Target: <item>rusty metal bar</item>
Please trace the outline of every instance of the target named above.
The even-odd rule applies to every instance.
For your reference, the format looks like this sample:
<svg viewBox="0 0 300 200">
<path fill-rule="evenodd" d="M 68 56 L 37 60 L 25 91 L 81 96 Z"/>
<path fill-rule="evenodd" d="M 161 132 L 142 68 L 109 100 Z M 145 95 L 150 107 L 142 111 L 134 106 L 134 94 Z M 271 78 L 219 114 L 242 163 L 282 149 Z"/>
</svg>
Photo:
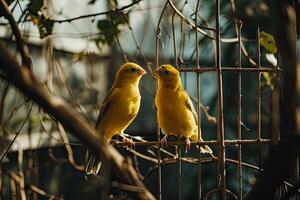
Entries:
<svg viewBox="0 0 300 200">
<path fill-rule="evenodd" d="M 162 187 L 161 182 L 162 178 L 161 165 L 161 158 L 160 143 L 160 129 L 158 126 L 157 135 L 157 139 L 158 141 L 156 145 L 158 146 L 157 152 L 158 166 L 158 181 L 157 179 L 158 183 L 158 199 L 161 200 L 162 198 Z"/>
<path fill-rule="evenodd" d="M 182 162 L 181 155 L 181 147 L 180 145 L 176 145 L 177 156 L 178 162 L 178 167 L 177 180 L 178 178 L 177 183 L 177 199 L 180 200 L 181 200 L 181 188 L 182 182 L 181 178 L 182 168 L 182 164 L 181 160 Z M 179 137 L 178 140 L 180 139 Z"/>
<path fill-rule="evenodd" d="M 161 159 L 160 142 L 160 129 L 158 126 L 157 131 L 157 140 L 156 144 L 158 147 L 157 151 L 158 165 L 158 181 L 157 179 L 158 185 L 158 192 L 157 199 L 160 200 L 162 199 L 162 187 L 161 182 L 162 178 L 161 165 Z M 158 22 L 156 30 L 156 67 L 159 67 L 160 49 L 159 44 L 161 31 L 160 24 L 165 10 L 168 4 L 168 2 L 166 2 L 161 12 Z"/>
<path fill-rule="evenodd" d="M 181 181 L 182 183 L 181 176 L 182 169 L 181 156 L 181 147 L 180 145 L 176 145 L 176 152 L 178 161 L 177 172 L 177 199 L 180 200 L 181 198 Z M 177 56 L 176 40 L 175 25 L 175 11 L 172 16 L 172 28 L 173 40 L 173 44 L 174 56 L 175 66 L 178 67 Z M 179 137 L 178 140 L 179 142 Z"/>
<path fill-rule="evenodd" d="M 202 136 L 201 123 L 201 119 L 200 104 L 201 106 L 200 97 L 200 75 L 198 72 L 197 77 L 197 107 L 198 125 L 198 141 L 199 143 Z M 202 195 L 202 183 L 201 179 L 202 175 L 201 173 L 202 170 L 201 161 L 198 166 L 198 199 L 200 200 Z M 198 156 L 199 161 L 201 158 L 201 152 L 199 147 Z"/>
<path fill-rule="evenodd" d="M 218 87 L 218 96 L 217 123 L 217 132 L 218 150 L 219 166 L 220 184 L 219 186 L 221 198 L 224 200 L 226 200 L 226 178 L 225 157 L 225 152 L 224 135 L 224 131 L 223 110 L 223 94 L 222 77 L 221 56 L 221 47 L 220 26 L 220 0 L 216 0 L 216 22 L 215 26 L 216 30 L 216 67 Z"/>
<path fill-rule="evenodd" d="M 223 71 L 225 72 L 229 71 L 230 72 L 257 72 L 266 72 L 275 73 L 279 71 L 282 71 L 282 69 L 278 69 L 263 67 L 258 68 L 257 66 L 251 67 L 247 67 L 240 68 L 237 66 L 235 67 L 222 67 L 221 69 L 222 73 Z M 182 72 L 192 72 L 199 73 L 210 72 L 214 72 L 218 69 L 215 67 L 202 67 L 200 66 L 199 68 L 195 67 L 187 68 L 179 68 L 178 70 Z"/>
<path fill-rule="evenodd" d="M 258 144 L 256 143 L 263 144 L 269 144 L 273 141 L 270 139 L 242 139 L 240 140 L 236 139 L 238 140 L 224 140 L 224 144 L 227 145 L 249 144 Z M 207 141 L 191 141 L 191 145 L 218 145 L 218 141 L 216 140 L 211 140 Z M 135 146 L 147 146 L 160 145 L 160 142 L 158 141 L 148 141 L 146 142 L 135 142 Z M 168 141 L 168 145 L 173 146 L 171 145 L 176 145 L 181 144 L 179 145 L 185 144 L 184 141 Z M 112 145 L 119 146 L 125 146 L 126 144 L 122 142 L 116 141 L 112 141 Z"/>
<path fill-rule="evenodd" d="M 175 24 L 175 11 L 172 16 L 172 26 L 173 42 L 174 58 L 174 62 L 176 67 L 178 67 L 177 57 L 177 53 L 176 40 Z"/>
<path fill-rule="evenodd" d="M 238 140 L 241 140 L 241 121 L 242 123 L 241 115 L 242 97 L 241 74 L 240 71 L 237 75 L 237 99 L 237 136 Z M 243 195 L 242 188 L 243 184 L 242 183 L 242 164 L 241 166 L 242 158 L 241 149 L 242 147 L 240 143 L 238 146 L 238 172 L 239 192 L 239 199 L 243 199 Z M 235 23 L 238 23 L 238 29 L 237 36 L 239 41 L 238 42 L 238 66 L 240 70 L 242 63 L 242 59 L 241 40 L 241 33 L 242 23 L 241 21 Z"/>
<path fill-rule="evenodd" d="M 200 103 L 201 105 L 200 96 L 200 75 L 201 74 L 197 73 L 196 81 L 197 87 L 197 110 L 196 108 L 198 119 L 198 143 L 200 140 L 202 135 L 201 128 L 201 122 Z M 197 0 L 197 2 L 195 10 L 195 36 L 196 54 L 196 66 L 199 70 L 200 67 L 199 62 L 199 40 L 197 28 L 198 26 L 198 14 L 200 7 L 200 0 Z M 202 165 L 201 167 L 201 162 L 199 162 L 198 169 L 198 184 L 197 182 L 198 190 L 198 199 L 200 200 L 202 195 L 202 186 L 201 175 L 201 171 Z M 201 158 L 201 152 L 199 147 L 198 156 L 199 161 Z"/>
<path fill-rule="evenodd" d="M 257 78 L 256 98 L 256 109 L 257 115 L 256 120 L 257 118 L 256 126 L 257 124 L 256 131 L 256 137 L 259 139 L 261 139 L 261 72 L 259 72 Z M 261 60 L 260 43 L 260 30 L 258 26 L 257 31 L 257 68 L 260 68 L 261 64 Z M 258 160 L 259 168 L 261 169 L 262 166 L 261 165 L 262 161 L 261 148 L 259 144 L 257 144 L 258 156 Z"/>
</svg>

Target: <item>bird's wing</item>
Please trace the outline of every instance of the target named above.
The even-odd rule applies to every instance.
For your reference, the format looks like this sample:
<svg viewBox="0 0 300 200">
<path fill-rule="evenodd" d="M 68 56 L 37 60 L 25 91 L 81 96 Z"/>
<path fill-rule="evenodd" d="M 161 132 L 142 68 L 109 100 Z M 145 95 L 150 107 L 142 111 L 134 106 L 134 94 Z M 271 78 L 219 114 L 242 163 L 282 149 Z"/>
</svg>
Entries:
<svg viewBox="0 0 300 200">
<path fill-rule="evenodd" d="M 109 109 L 111 106 L 113 97 L 112 99 L 111 96 L 115 93 L 115 89 L 113 88 L 111 88 L 102 104 L 98 117 L 96 122 L 95 127 L 96 128 L 98 127 L 102 119 L 105 114 Z"/>
<path fill-rule="evenodd" d="M 184 91 L 184 94 L 185 102 L 188 108 L 192 113 L 194 117 L 196 124 L 198 124 L 198 116 L 193 104 L 188 94 Z"/>
</svg>

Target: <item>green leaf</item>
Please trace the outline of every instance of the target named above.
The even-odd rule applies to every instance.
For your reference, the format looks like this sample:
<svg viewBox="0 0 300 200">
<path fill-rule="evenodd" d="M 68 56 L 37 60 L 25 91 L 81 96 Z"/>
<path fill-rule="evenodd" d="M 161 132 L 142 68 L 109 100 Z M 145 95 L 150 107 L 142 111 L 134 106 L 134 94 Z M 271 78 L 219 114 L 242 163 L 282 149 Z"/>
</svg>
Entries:
<svg viewBox="0 0 300 200">
<path fill-rule="evenodd" d="M 41 11 L 42 8 L 44 4 L 44 1 L 42 0 L 32 0 L 30 4 L 29 5 L 29 12 L 33 15 L 38 16 L 38 12 Z"/>
<path fill-rule="evenodd" d="M 103 19 L 105 20 L 100 20 L 97 22 L 97 26 L 99 30 L 104 31 L 110 30 L 111 29 L 112 31 L 112 27 L 113 29 L 111 22 L 107 19 Z"/>
<path fill-rule="evenodd" d="M 46 37 L 47 36 L 52 34 L 54 23 L 51 19 L 47 18 L 43 15 L 41 15 L 40 18 L 38 25 L 39 33 L 40 33 L 40 37 L 41 39 Z"/>
<path fill-rule="evenodd" d="M 103 19 L 105 20 L 100 20 L 97 22 L 97 26 L 100 31 L 100 35 L 98 39 L 98 45 L 99 43 L 99 42 L 103 44 L 108 44 L 110 45 L 114 43 L 115 35 L 111 21 L 107 19 Z M 119 32 L 116 29 L 117 33 Z"/>
<path fill-rule="evenodd" d="M 127 24 L 127 20 L 129 16 L 127 13 L 125 17 L 123 13 L 119 13 L 119 12 L 112 15 L 109 15 L 107 19 L 104 19 L 97 21 L 97 28 L 99 29 L 100 33 L 100 35 L 94 40 L 98 48 L 105 44 L 112 45 L 114 44 L 116 38 L 116 34 L 118 34 L 121 32 L 122 26 L 122 25 Z M 111 20 L 113 20 L 113 24 L 112 22 Z"/>
<path fill-rule="evenodd" d="M 120 25 L 128 24 L 127 23 L 127 19 L 129 19 L 129 16 L 127 12 L 125 15 L 125 17 L 123 13 L 119 12 L 114 14 L 112 19 L 114 20 L 114 24 L 118 27 Z"/>
</svg>

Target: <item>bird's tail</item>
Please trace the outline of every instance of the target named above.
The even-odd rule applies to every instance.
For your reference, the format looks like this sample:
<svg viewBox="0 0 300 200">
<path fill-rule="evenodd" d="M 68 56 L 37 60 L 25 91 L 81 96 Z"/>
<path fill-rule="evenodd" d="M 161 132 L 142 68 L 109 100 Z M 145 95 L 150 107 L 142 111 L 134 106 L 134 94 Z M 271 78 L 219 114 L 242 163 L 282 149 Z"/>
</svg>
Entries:
<svg viewBox="0 0 300 200">
<path fill-rule="evenodd" d="M 94 175 L 98 174 L 99 171 L 101 167 L 102 162 L 93 154 L 87 150 L 86 155 L 86 159 L 85 170 L 87 175 L 94 174 Z"/>
<path fill-rule="evenodd" d="M 212 155 L 214 157 L 212 149 L 207 145 L 201 145 L 200 147 L 196 146 L 198 147 L 196 148 L 200 148 L 200 152 L 202 153 L 206 153 Z M 194 141 L 197 141 L 198 139 L 198 134 L 194 134 L 190 139 Z M 204 141 L 202 140 L 204 139 L 200 138 L 201 141 Z"/>
</svg>

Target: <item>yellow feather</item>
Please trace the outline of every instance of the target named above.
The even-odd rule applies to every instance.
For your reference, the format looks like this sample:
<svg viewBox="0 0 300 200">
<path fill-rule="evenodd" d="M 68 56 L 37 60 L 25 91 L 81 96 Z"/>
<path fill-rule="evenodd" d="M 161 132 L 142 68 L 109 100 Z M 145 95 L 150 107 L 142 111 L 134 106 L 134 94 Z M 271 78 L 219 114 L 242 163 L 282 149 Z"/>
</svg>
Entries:
<svg viewBox="0 0 300 200">
<path fill-rule="evenodd" d="M 158 124 L 162 131 L 166 135 L 175 135 L 175 136 L 188 138 L 194 140 L 198 140 L 198 123 L 197 114 L 191 101 L 188 95 L 182 86 L 179 71 L 170 65 L 163 65 L 156 70 L 156 75 L 158 84 L 156 97 L 155 98 L 155 102 L 157 110 L 157 114 Z M 206 153 L 212 153 L 211 149 L 205 145 L 203 149 Z M 202 138 L 199 139 L 202 140 Z"/>
<path fill-rule="evenodd" d="M 137 115 L 140 105 L 141 98 L 138 86 L 140 80 L 142 76 L 145 72 L 140 66 L 134 63 L 126 63 L 121 66 L 117 73 L 114 83 L 105 101 L 101 110 L 96 124 L 96 128 L 100 133 L 104 135 L 108 142 L 114 135 L 118 134 L 122 134 L 125 129 L 127 128 Z"/>
<path fill-rule="evenodd" d="M 140 81 L 141 77 L 146 73 L 145 70 L 138 65 L 134 63 L 129 62 L 122 65 L 118 71 L 113 85 L 102 105 L 95 127 L 98 132 L 103 135 L 107 142 L 109 142 L 113 136 L 118 134 L 121 135 L 134 119 L 139 111 L 140 103 L 141 98 L 138 86 Z M 101 161 L 97 158 L 91 153 L 87 151 L 86 162 L 86 174 L 96 174 L 99 172 L 101 165 Z"/>
</svg>

